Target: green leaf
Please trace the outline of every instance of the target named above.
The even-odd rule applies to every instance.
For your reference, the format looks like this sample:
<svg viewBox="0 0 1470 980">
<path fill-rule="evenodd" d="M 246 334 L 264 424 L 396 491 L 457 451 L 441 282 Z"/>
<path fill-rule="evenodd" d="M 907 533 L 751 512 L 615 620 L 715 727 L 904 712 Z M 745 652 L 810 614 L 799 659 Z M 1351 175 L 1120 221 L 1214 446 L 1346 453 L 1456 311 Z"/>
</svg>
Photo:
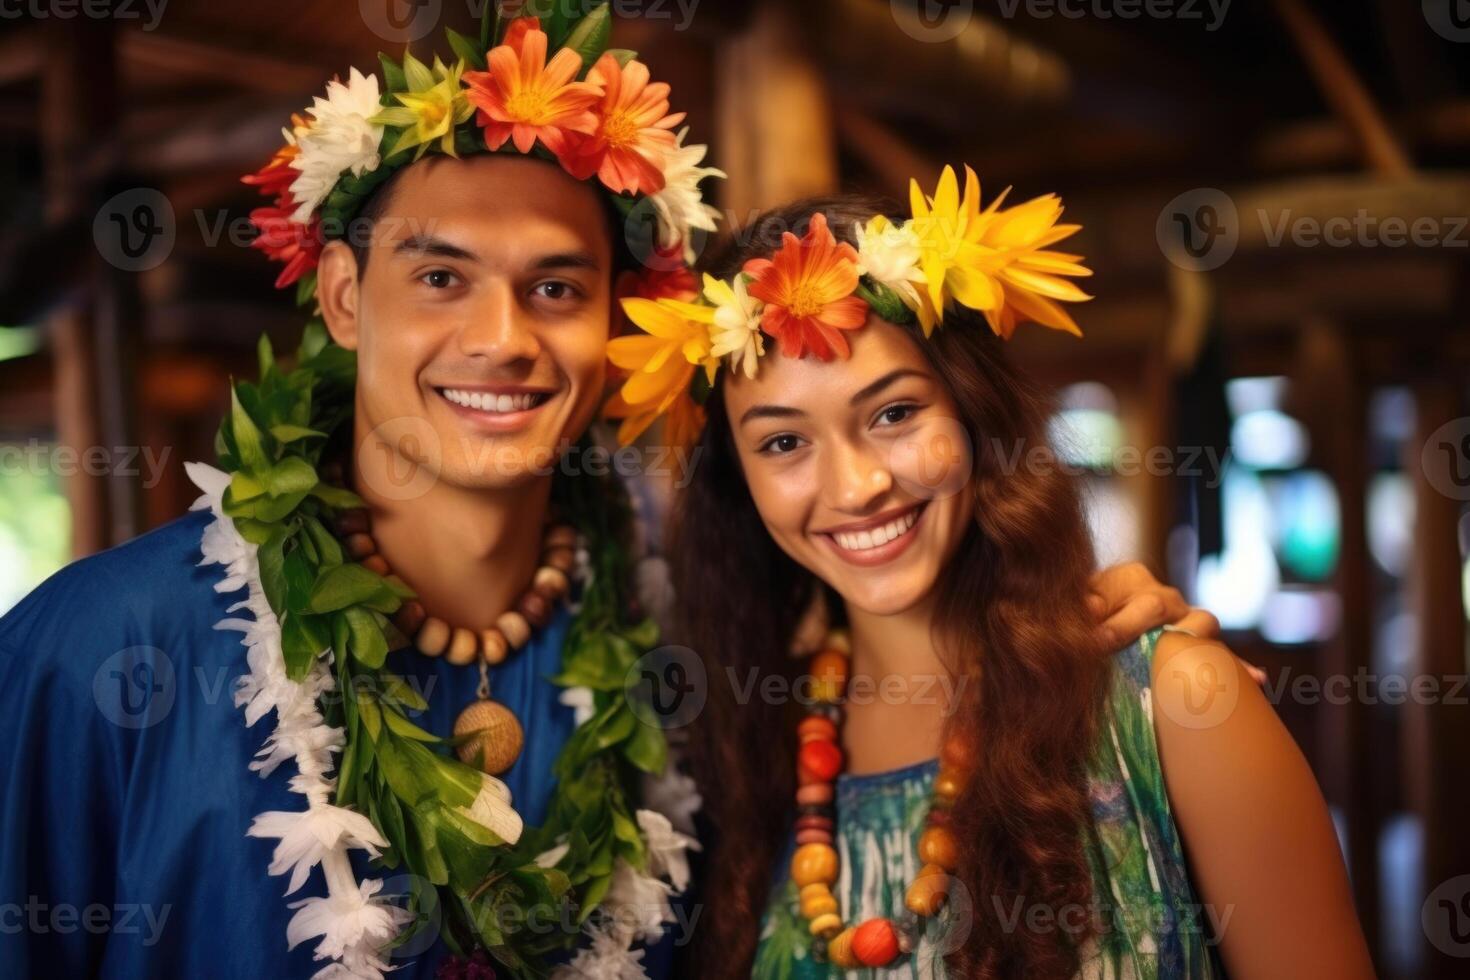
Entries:
<svg viewBox="0 0 1470 980">
<path fill-rule="evenodd" d="M 427 703 L 421 694 L 404 680 L 401 676 L 390 672 L 385 672 L 379 676 L 383 686 L 384 697 L 390 699 L 401 706 L 411 710 L 421 711 L 427 709 Z"/>
<path fill-rule="evenodd" d="M 228 488 L 233 502 L 238 503 L 244 503 L 266 494 L 266 489 L 263 483 L 245 471 L 241 470 L 233 474 Z"/>
<path fill-rule="evenodd" d="M 380 52 L 378 56 L 384 76 L 385 86 L 385 94 L 406 91 L 407 87 L 406 77 L 402 67 L 396 60 L 385 54 Z M 383 101 L 388 104 L 386 97 Z"/>
<path fill-rule="evenodd" d="M 430 744 L 437 744 L 443 740 L 411 722 L 398 711 L 390 708 L 383 711 L 383 718 L 389 729 L 399 736 Z"/>
<path fill-rule="evenodd" d="M 318 475 L 310 463 L 298 456 L 287 456 L 267 469 L 262 476 L 261 482 L 270 496 L 277 497 L 296 496 L 298 501 L 314 488 L 318 481 Z"/>
<path fill-rule="evenodd" d="M 278 616 L 284 613 L 287 607 L 287 584 L 284 571 L 284 548 L 288 535 L 287 528 L 278 528 L 266 543 L 257 549 L 257 559 L 263 590 L 269 604 Z"/>
<path fill-rule="evenodd" d="M 376 620 L 373 613 L 367 610 L 350 605 L 344 611 L 350 634 L 349 647 L 355 659 L 365 667 L 376 669 L 382 666 L 388 650 L 388 646 L 381 627 Z"/>
<path fill-rule="evenodd" d="M 232 387 L 232 408 L 231 419 L 234 438 L 239 451 L 242 464 L 245 469 L 259 476 L 263 475 L 270 465 L 260 430 L 241 404 L 238 387 Z"/>
<path fill-rule="evenodd" d="M 340 510 L 354 509 L 366 506 L 364 501 L 353 492 L 343 488 L 320 482 L 310 491 L 310 496 L 318 499 L 333 509 Z"/>
<path fill-rule="evenodd" d="M 286 444 L 308 438 L 315 437 L 325 438 L 326 434 L 316 430 L 293 424 L 284 423 L 272 426 L 269 430 L 272 436 L 282 444 Z"/>
<path fill-rule="evenodd" d="M 457 56 L 472 68 L 482 71 L 486 69 L 486 61 L 484 51 L 468 38 L 451 28 L 446 28 L 446 35 L 451 48 Z"/>
<path fill-rule="evenodd" d="M 592 9 L 577 23 L 566 39 L 565 46 L 577 52 L 582 59 L 585 68 L 589 68 L 595 63 L 606 48 L 611 32 L 611 7 L 606 3 L 602 3 Z"/>
<path fill-rule="evenodd" d="M 663 772 L 667 761 L 667 739 L 662 729 L 646 723 L 640 718 L 639 723 L 632 736 L 625 745 L 623 752 L 628 761 L 642 771 L 656 776 Z"/>
<path fill-rule="evenodd" d="M 282 647 L 288 677 L 298 681 L 305 676 L 316 657 L 330 645 L 330 639 L 326 624 L 321 617 L 288 613 L 282 619 Z"/>
<path fill-rule="evenodd" d="M 631 49 L 617 48 L 609 48 L 604 53 L 613 55 L 620 67 L 624 67 L 631 61 L 637 58 L 637 52 Z"/>
<path fill-rule="evenodd" d="M 302 524 L 321 556 L 320 563 L 323 569 L 334 567 L 343 564 L 344 557 L 340 544 L 335 536 L 315 517 L 307 516 L 303 518 Z"/>
<path fill-rule="evenodd" d="M 381 577 L 359 564 L 348 563 L 337 567 L 325 570 L 318 577 L 312 590 L 308 606 L 309 612 L 322 613 L 362 604 L 384 593 L 391 595 L 391 591 Z"/>
<path fill-rule="evenodd" d="M 275 360 L 272 345 L 268 335 L 263 332 L 257 343 L 258 373 L 263 377 L 268 374 L 275 365 Z"/>
<path fill-rule="evenodd" d="M 303 614 L 317 611 L 309 608 L 309 603 L 315 576 L 310 563 L 302 548 L 298 547 L 287 551 L 283 564 L 283 570 L 286 587 L 286 609 L 292 613 Z"/>
</svg>

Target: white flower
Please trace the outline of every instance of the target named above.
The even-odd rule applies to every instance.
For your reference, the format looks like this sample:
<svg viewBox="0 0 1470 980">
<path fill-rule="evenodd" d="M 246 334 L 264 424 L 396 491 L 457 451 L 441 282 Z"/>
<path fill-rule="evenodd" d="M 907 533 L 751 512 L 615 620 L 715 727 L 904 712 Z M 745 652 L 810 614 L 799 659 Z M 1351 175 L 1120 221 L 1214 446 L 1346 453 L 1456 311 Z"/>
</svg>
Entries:
<svg viewBox="0 0 1470 980">
<path fill-rule="evenodd" d="M 280 838 L 267 872 L 275 876 L 291 870 L 291 877 L 286 893 L 295 892 L 306 880 L 311 870 L 329 852 L 342 847 L 357 847 L 365 849 L 375 858 L 387 843 L 367 817 L 354 811 L 331 805 L 320 805 L 304 811 L 271 811 L 258 814 L 247 831 L 247 836 L 262 838 Z"/>
<path fill-rule="evenodd" d="M 703 296 L 716 307 L 710 329 L 711 355 L 718 357 L 729 355 L 731 370 L 743 370 L 748 378 L 755 378 L 758 358 L 764 354 L 764 343 L 760 325 L 763 303 L 748 294 L 745 276 L 738 272 L 729 283 L 719 280 L 706 273 L 703 278 L 704 285 Z"/>
<path fill-rule="evenodd" d="M 640 871 L 620 858 L 615 866 L 611 885 L 600 907 L 603 912 L 615 922 L 614 932 L 620 932 L 630 937 L 641 937 L 646 942 L 655 942 L 662 936 L 664 923 L 676 920 L 668 900 L 673 890 L 669 884 Z"/>
<path fill-rule="evenodd" d="M 534 859 L 534 863 L 540 868 L 554 868 L 570 850 L 570 842 L 564 842 L 543 852 Z"/>
<path fill-rule="evenodd" d="M 682 145 L 688 130 L 687 125 L 676 134 L 676 148 L 668 153 L 663 173 L 665 183 L 663 188 L 647 198 L 659 217 L 659 242 L 662 248 L 671 248 L 677 243 L 682 243 L 685 262 L 692 265 L 696 256 L 690 237 L 691 228 L 714 232 L 719 214 L 718 209 L 703 202 L 698 185 L 703 178 L 711 176 L 724 178 L 727 174 L 716 168 L 699 166 L 707 150 L 705 144 Z"/>
<path fill-rule="evenodd" d="M 589 928 L 590 944 L 584 948 L 567 964 L 554 969 L 551 975 L 552 980 L 573 980 L 578 977 L 593 980 L 645 980 L 646 974 L 641 962 L 644 954 L 643 949 L 633 950 L 629 948 L 630 940 L 622 930 L 614 926 Z"/>
<path fill-rule="evenodd" d="M 407 912 L 374 897 L 383 885 L 379 879 L 369 879 L 361 882 L 356 890 L 303 899 L 288 905 L 298 910 L 289 922 L 287 932 L 288 948 L 293 949 L 303 941 L 318 936 L 322 937 L 315 950 L 315 958 L 343 958 L 351 949 L 357 958 L 363 956 L 363 946 L 375 949 L 393 938 Z"/>
<path fill-rule="evenodd" d="M 351 171 L 355 177 L 377 168 L 380 162 L 378 148 L 383 132 L 383 126 L 369 123 L 368 119 L 381 109 L 379 85 L 376 75 L 364 75 L 353 67 L 346 85 L 335 79 L 328 84 L 325 98 L 316 97 L 309 111 L 313 119 L 306 131 L 296 140 L 300 151 L 290 165 L 301 173 L 289 187 L 298 207 L 292 217 L 297 223 L 308 224 L 312 213 L 326 198 L 344 171 Z"/>
<path fill-rule="evenodd" d="M 895 226 L 886 216 L 878 215 L 870 219 L 866 226 L 856 222 L 854 230 L 858 243 L 858 271 L 897 293 L 902 301 L 912 309 L 917 309 L 921 301 L 915 285 L 925 283 L 925 278 L 919 266 L 920 246 L 911 221 Z"/>
<path fill-rule="evenodd" d="M 583 686 L 574 686 L 565 689 L 559 696 L 560 703 L 573 709 L 575 726 L 580 727 L 592 718 L 596 712 L 594 693 L 590 688 Z"/>
<path fill-rule="evenodd" d="M 636 818 L 645 838 L 650 873 L 654 875 L 666 875 L 677 892 L 682 892 L 687 888 L 690 875 L 688 857 L 685 852 L 690 849 L 699 850 L 701 845 L 692 837 L 674 830 L 669 819 L 661 813 L 646 809 L 638 809 L 636 813 Z"/>
<path fill-rule="evenodd" d="M 659 777 L 646 776 L 643 782 L 643 802 L 650 808 L 666 816 L 674 828 L 686 834 L 692 834 L 694 830 L 693 815 L 702 807 L 703 801 L 694 779 L 678 769 L 671 757 Z"/>
</svg>

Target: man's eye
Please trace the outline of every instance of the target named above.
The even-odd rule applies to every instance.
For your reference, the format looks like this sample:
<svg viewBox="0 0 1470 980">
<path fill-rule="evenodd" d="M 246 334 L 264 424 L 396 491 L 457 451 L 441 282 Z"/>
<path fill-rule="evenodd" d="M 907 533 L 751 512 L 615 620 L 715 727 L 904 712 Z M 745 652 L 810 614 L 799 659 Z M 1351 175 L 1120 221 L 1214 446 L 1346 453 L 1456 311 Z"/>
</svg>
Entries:
<svg viewBox="0 0 1470 980">
<path fill-rule="evenodd" d="M 577 291 L 573 285 L 563 281 L 551 280 L 539 284 L 535 287 L 535 291 L 545 298 L 553 300 L 559 300 L 574 297 Z"/>
<path fill-rule="evenodd" d="M 435 289 L 444 289 L 454 284 L 456 280 L 455 274 L 447 270 L 431 270 L 422 276 L 420 280 Z"/>
</svg>

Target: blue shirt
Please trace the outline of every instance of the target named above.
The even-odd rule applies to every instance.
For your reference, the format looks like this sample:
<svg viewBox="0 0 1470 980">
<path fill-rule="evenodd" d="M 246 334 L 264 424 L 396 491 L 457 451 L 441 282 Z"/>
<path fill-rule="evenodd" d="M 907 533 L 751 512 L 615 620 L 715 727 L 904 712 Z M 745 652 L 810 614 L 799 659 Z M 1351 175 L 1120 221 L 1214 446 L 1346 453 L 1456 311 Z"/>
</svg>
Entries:
<svg viewBox="0 0 1470 980">
<path fill-rule="evenodd" d="M 199 566 L 201 533 L 212 517 L 206 510 L 178 520 L 116 548 L 76 562 L 53 576 L 0 620 L 0 975 L 126 978 L 306 978 L 328 963 L 312 959 L 317 937 L 287 950 L 288 902 L 327 894 L 320 866 L 301 889 L 286 897 L 287 876 L 269 876 L 266 869 L 277 841 L 245 836 L 254 816 L 267 810 L 304 810 L 305 800 L 286 785 L 296 766 L 287 762 L 265 779 L 247 767 L 276 722 L 273 712 L 248 729 L 233 696 L 237 678 L 248 672 L 240 632 L 213 628 L 245 594 L 214 591 L 224 572 L 219 565 Z M 570 617 L 565 608 L 526 647 L 491 672 L 494 697 L 514 710 L 527 732 L 524 752 L 504 778 L 528 827 L 543 821 L 554 785 L 552 764 L 575 725 L 548 676 L 556 673 Z M 413 719 L 427 730 L 447 737 L 456 714 L 475 699 L 479 671 L 405 650 L 390 653 L 388 665 L 424 693 L 429 708 Z M 431 977 L 448 950 L 432 931 L 411 941 L 390 960 L 394 978 Z M 651 978 L 670 975 L 671 935 L 642 960 Z M 351 852 L 358 877 L 380 877 L 392 893 L 399 870 L 373 868 L 364 851 Z"/>
</svg>

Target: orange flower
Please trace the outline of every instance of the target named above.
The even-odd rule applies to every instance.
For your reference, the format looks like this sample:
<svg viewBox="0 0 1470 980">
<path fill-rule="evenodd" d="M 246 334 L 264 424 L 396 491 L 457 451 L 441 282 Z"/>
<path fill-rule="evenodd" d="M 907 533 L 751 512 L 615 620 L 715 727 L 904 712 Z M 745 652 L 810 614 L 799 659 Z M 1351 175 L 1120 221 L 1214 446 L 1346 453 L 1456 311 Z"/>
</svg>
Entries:
<svg viewBox="0 0 1470 980">
<path fill-rule="evenodd" d="M 669 84 L 651 81 L 647 66 L 635 59 L 620 67 L 614 55 L 604 54 L 593 66 L 588 77 L 603 88 L 596 129 L 590 136 L 579 138 L 564 164 L 577 179 L 586 179 L 595 173 L 611 191 L 650 194 L 662 190 L 665 183 L 663 172 L 668 155 L 677 148 L 676 137 L 670 130 L 684 119 L 685 113 L 668 114 Z"/>
<path fill-rule="evenodd" d="M 753 278 L 748 287 L 749 294 L 765 303 L 761 324 L 762 330 L 777 339 L 782 355 L 799 357 L 808 352 L 823 360 L 849 356 L 849 347 L 841 331 L 862 327 L 870 310 L 865 300 L 853 294 L 858 284 L 857 252 L 850 244 L 837 242 L 828 227 L 824 213 L 813 213 L 806 235 L 799 240 L 790 232 L 783 232 L 783 244 L 771 259 L 750 259 L 742 270 Z"/>
<path fill-rule="evenodd" d="M 599 84 L 574 81 L 583 63 L 574 50 L 563 48 L 547 64 L 547 36 L 534 16 L 513 20 L 503 43 L 487 53 L 487 71 L 466 71 L 462 77 L 468 88 L 466 98 L 478 109 L 477 121 L 483 128 L 487 148 L 494 151 L 511 139 L 519 152 L 527 154 L 538 140 L 560 158 L 567 152 L 571 133 L 591 134 L 599 122 L 592 108 L 603 93 Z"/>
</svg>

